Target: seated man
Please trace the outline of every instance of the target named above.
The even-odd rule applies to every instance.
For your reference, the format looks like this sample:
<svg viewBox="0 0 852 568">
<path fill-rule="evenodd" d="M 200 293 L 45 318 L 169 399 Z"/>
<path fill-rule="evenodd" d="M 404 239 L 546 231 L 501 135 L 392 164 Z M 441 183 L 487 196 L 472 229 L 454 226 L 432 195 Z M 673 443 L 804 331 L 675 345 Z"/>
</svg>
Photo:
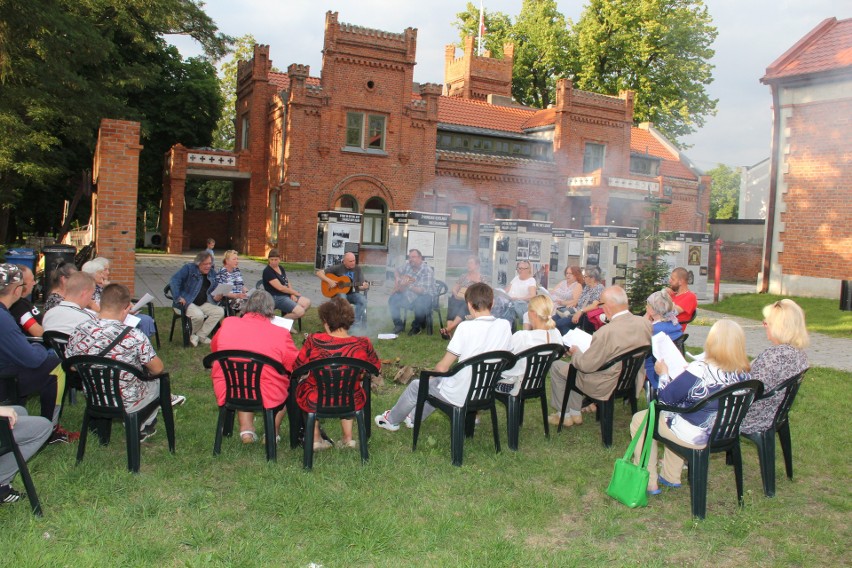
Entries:
<svg viewBox="0 0 852 568">
<path fill-rule="evenodd" d="M 13 437 L 24 460 L 28 461 L 44 444 L 53 430 L 51 422 L 43 417 L 32 417 L 28 415 L 26 409 L 20 406 L 0 406 L 0 418 L 7 419 L 12 430 Z M 12 488 L 11 482 L 18 470 L 17 462 L 13 453 L 7 453 L 0 457 L 0 504 L 12 503 L 21 499 L 25 495 Z"/>
<path fill-rule="evenodd" d="M 163 372 L 164 364 L 155 352 L 150 340 L 138 329 L 127 326 L 123 322 L 129 313 L 132 306 L 129 290 L 121 284 L 108 284 L 101 293 L 101 311 L 98 318 L 81 323 L 70 336 L 66 350 L 66 357 L 81 355 L 96 355 L 106 357 L 129 364 L 152 375 L 157 375 Z M 123 373 L 121 379 L 121 393 L 127 412 L 134 412 L 146 406 L 159 396 L 159 379 L 143 381 L 128 373 Z M 140 420 L 141 441 L 153 435 L 157 411 Z M 172 395 L 172 405 L 185 402 L 185 397 Z"/>
<path fill-rule="evenodd" d="M 216 287 L 216 277 L 212 270 L 213 258 L 208 252 L 204 251 L 196 255 L 193 262 L 185 264 L 170 280 L 170 286 L 173 299 L 173 307 L 178 313 L 185 308 L 187 317 L 191 320 L 192 329 L 189 341 L 194 347 L 201 343 L 209 344 L 211 340 L 209 336 L 212 331 L 224 316 L 224 309 L 217 303 L 221 300 L 221 296 L 213 297 L 211 293 Z"/>
<path fill-rule="evenodd" d="M 12 315 L 25 334 L 32 337 L 41 337 L 43 333 L 42 320 L 43 315 L 38 308 L 33 305 L 28 298 L 32 292 L 35 285 L 35 281 L 33 273 L 28 267 L 21 265 L 16 265 L 23 275 L 23 283 L 24 285 L 21 296 L 8 310 Z"/>
<path fill-rule="evenodd" d="M 570 346 L 571 363 L 556 361 L 551 368 L 551 406 L 559 412 L 548 417 L 551 424 L 558 425 L 569 368 L 572 364 L 577 370 L 576 386 L 589 397 L 600 400 L 606 400 L 614 391 L 621 369 L 619 364 L 602 371 L 597 371 L 603 364 L 616 357 L 637 348 L 650 345 L 652 326 L 647 319 L 631 314 L 628 309 L 628 298 L 626 293 L 620 286 L 612 286 L 604 290 L 600 298 L 608 323 L 593 334 L 591 344 L 584 353 L 575 346 Z M 569 395 L 566 415 L 563 424 L 566 427 L 582 423 L 581 409 L 584 396 L 573 389 Z"/>
<path fill-rule="evenodd" d="M 83 272 L 75 272 L 67 278 L 65 290 L 66 294 L 65 299 L 52 309 L 44 314 L 43 323 L 44 331 L 57 331 L 70 336 L 79 324 L 96 319 L 97 315 L 87 309 L 91 303 L 91 299 L 95 289 L 95 280 L 91 275 Z"/>
<path fill-rule="evenodd" d="M 448 371 L 457 359 L 463 361 L 486 352 L 511 349 L 511 326 L 506 320 L 495 318 L 490 312 L 493 302 L 493 290 L 485 283 L 474 283 L 468 287 L 465 297 L 472 319 L 463 321 L 458 325 L 443 357 L 435 367 L 437 371 Z M 413 428 L 413 412 L 416 406 L 419 384 L 419 378 L 411 381 L 393 408 L 375 417 L 375 423 L 381 428 L 391 431 L 398 431 L 400 423 L 405 422 L 406 426 Z M 470 388 L 471 368 L 465 368 L 455 375 L 448 377 L 435 377 L 430 382 L 428 391 L 431 395 L 456 406 L 462 406 L 465 402 Z M 424 408 L 423 419 L 427 418 L 435 409 L 427 404 Z"/>
<path fill-rule="evenodd" d="M 670 277 L 669 286 L 669 290 L 677 312 L 677 319 L 682 325 L 682 332 L 686 331 L 687 324 L 693 317 L 697 309 L 697 299 L 696 294 L 689 290 L 688 283 L 689 272 L 683 267 L 679 267 L 674 269 Z"/>
<path fill-rule="evenodd" d="M 433 269 L 425 263 L 421 253 L 418 249 L 410 249 L 408 257 L 408 261 L 395 271 L 395 287 L 389 299 L 389 305 L 394 327 L 393 333 L 398 334 L 406 329 L 401 316 L 402 308 L 414 310 L 414 320 L 408 335 L 418 335 L 425 325 L 427 317 L 431 317 L 432 303 L 432 298 L 435 291 Z M 491 306 L 489 301 L 489 311 Z"/>
<path fill-rule="evenodd" d="M 64 378 L 58 357 L 51 351 L 46 349 L 41 345 L 29 343 L 21 330 L 9 312 L 9 308 L 20 299 L 25 287 L 23 274 L 19 268 L 10 264 L 0 264 L 0 374 L 17 375 L 17 381 L 0 381 L 0 400 L 11 400 L 22 406 L 28 396 L 35 394 L 39 396 L 41 408 L 41 416 L 49 420 L 55 427 L 49 443 L 66 443 L 79 437 L 78 433 L 67 432 L 58 425 L 58 420 L 64 384 Z M 61 385 L 57 379 L 57 375 L 62 379 Z"/>
<path fill-rule="evenodd" d="M 326 275 L 333 275 L 339 277 L 347 277 L 351 286 L 348 291 L 337 294 L 345 297 L 354 307 L 355 313 L 355 326 L 366 325 L 366 317 L 367 299 L 365 295 L 361 293 L 369 288 L 369 283 L 364 280 L 361 267 L 357 265 L 356 258 L 353 253 L 349 252 L 344 254 L 342 262 L 325 269 L 316 271 L 316 275 L 333 290 L 339 283 Z"/>
</svg>

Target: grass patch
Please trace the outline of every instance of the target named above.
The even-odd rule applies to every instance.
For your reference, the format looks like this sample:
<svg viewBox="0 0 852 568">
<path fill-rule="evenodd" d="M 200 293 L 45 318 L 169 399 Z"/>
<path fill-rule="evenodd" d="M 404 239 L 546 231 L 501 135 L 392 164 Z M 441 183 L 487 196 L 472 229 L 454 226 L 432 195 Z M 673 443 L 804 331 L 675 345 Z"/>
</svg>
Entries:
<svg viewBox="0 0 852 568">
<path fill-rule="evenodd" d="M 602 448 L 599 429 L 593 420 L 545 439 L 537 400 L 527 406 L 518 453 L 507 450 L 504 407 L 498 406 L 502 453 L 495 454 L 489 426 L 483 425 L 465 445 L 464 467 L 455 469 L 450 463 L 449 422 L 438 412 L 425 422 L 417 452 L 411 452 L 411 432 L 404 427 L 396 434 L 375 428 L 370 443 L 370 462 L 362 467 L 358 452 L 333 450 L 316 455 L 313 473 L 301 470 L 302 452 L 281 446 L 277 464 L 266 464 L 262 445 L 243 446 L 237 438 L 224 440 L 221 456 L 211 455 L 217 410 L 208 374 L 200 367 L 207 348 L 183 349 L 177 339 L 159 351 L 172 375 L 173 389 L 189 398 L 176 412 L 177 454 L 169 455 L 163 430 L 143 445 L 140 475 L 127 473 L 123 428 L 116 424 L 110 447 L 89 444 L 83 464 L 74 465 L 76 445 L 48 448 L 29 462 L 46 514 L 41 520 L 31 516 L 27 502 L 0 506 L 0 546 L 9 565 L 309 566 L 442 566 L 707 565 L 847 565 L 851 493 L 847 482 L 852 472 L 843 440 L 849 438 L 842 418 L 852 410 L 848 385 L 852 374 L 820 368 L 810 370 L 792 413 L 795 480 L 786 480 L 779 449 L 776 498 L 763 497 L 756 452 L 749 442 L 743 441 L 746 507 L 737 508 L 733 474 L 721 455 L 711 458 L 707 521 L 691 520 L 688 490 L 666 490 L 645 509 L 629 510 L 604 495 L 614 462 L 628 445 L 629 410 L 617 404 L 613 449 Z M 437 335 L 376 342 L 380 358 L 418 367 L 433 366 L 447 346 Z M 373 407 L 377 413 L 394 404 L 403 387 L 389 383 L 374 394 Z M 82 409 L 79 404 L 66 408 L 63 420 L 66 427 L 79 429 Z M 313 308 L 304 326 L 305 332 L 319 327 Z M 380 307 L 371 308 L 370 320 L 388 322 Z M 383 374 L 389 380 L 398 365 L 385 363 Z M 325 428 L 337 439 L 340 426 L 328 421 Z M 169 322 L 169 309 L 158 308 L 158 320 Z"/>
<path fill-rule="evenodd" d="M 817 332 L 836 337 L 849 338 L 852 334 L 852 312 L 840 311 L 838 300 L 777 295 L 769 294 L 735 294 L 726 297 L 721 301 L 717 303 L 702 305 L 705 309 L 760 321 L 763 319 L 762 312 L 763 307 L 776 301 L 785 298 L 791 299 L 798 303 L 806 313 L 807 327 L 809 331 Z"/>
</svg>

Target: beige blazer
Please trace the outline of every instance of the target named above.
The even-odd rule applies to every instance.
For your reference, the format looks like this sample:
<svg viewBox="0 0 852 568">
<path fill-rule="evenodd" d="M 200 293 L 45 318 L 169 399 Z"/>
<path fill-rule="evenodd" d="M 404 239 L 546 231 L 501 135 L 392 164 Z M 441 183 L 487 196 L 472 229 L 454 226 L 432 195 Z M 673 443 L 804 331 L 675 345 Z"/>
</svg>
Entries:
<svg viewBox="0 0 852 568">
<path fill-rule="evenodd" d="M 614 319 L 594 333 L 589 347 L 585 352 L 572 355 L 571 364 L 577 368 L 577 387 L 590 397 L 603 400 L 610 397 L 615 388 L 622 364 L 617 364 L 604 371 L 595 372 L 604 364 L 615 357 L 637 348 L 650 345 L 653 324 L 644 318 L 630 314 L 624 314 Z M 644 364 L 637 379 L 640 384 L 644 381 Z"/>
</svg>

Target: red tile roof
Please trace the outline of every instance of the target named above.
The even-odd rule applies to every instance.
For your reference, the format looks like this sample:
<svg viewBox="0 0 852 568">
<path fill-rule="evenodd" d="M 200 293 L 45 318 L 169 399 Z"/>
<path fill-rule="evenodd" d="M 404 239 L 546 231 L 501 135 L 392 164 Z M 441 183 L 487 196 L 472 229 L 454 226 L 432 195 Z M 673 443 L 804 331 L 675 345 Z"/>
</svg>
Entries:
<svg viewBox="0 0 852 568">
<path fill-rule="evenodd" d="M 269 82 L 278 88 L 278 90 L 285 90 L 289 89 L 290 81 L 287 73 L 273 72 L 269 72 Z M 314 77 L 308 77 L 305 84 L 319 86 L 320 84 L 320 78 Z"/>
<path fill-rule="evenodd" d="M 842 70 L 852 70 L 852 19 L 839 20 L 829 17 L 817 26 L 768 67 L 761 81 L 766 82 L 779 79 Z"/>
<path fill-rule="evenodd" d="M 556 108 L 550 108 L 548 109 L 540 110 L 536 112 L 521 126 L 526 129 L 555 124 Z"/>
<path fill-rule="evenodd" d="M 517 133 L 522 133 L 525 122 L 538 110 L 524 108 L 493 105 L 480 101 L 451 97 L 441 96 L 438 101 L 438 119 L 440 123 L 450 124 Z"/>
<path fill-rule="evenodd" d="M 631 152 L 638 154 L 645 154 L 662 159 L 660 167 L 660 174 L 667 177 L 696 180 L 697 176 L 693 171 L 681 162 L 678 155 L 670 150 L 649 131 L 641 128 L 633 127 L 631 130 Z"/>
</svg>

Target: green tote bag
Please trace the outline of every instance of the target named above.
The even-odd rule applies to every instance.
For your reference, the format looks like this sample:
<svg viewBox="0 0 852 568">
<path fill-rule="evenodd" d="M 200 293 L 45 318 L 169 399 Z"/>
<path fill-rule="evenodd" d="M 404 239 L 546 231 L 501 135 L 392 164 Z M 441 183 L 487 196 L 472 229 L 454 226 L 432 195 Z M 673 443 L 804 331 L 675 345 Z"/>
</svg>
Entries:
<svg viewBox="0 0 852 568">
<path fill-rule="evenodd" d="M 607 490 L 607 494 L 630 508 L 647 506 L 647 487 L 649 479 L 648 463 L 653 435 L 653 426 L 655 418 L 655 401 L 651 401 L 645 417 L 627 449 L 624 457 L 616 460 L 613 473 Z M 633 454 L 638 441 L 644 436 L 645 437 L 639 465 L 633 463 Z"/>
</svg>

